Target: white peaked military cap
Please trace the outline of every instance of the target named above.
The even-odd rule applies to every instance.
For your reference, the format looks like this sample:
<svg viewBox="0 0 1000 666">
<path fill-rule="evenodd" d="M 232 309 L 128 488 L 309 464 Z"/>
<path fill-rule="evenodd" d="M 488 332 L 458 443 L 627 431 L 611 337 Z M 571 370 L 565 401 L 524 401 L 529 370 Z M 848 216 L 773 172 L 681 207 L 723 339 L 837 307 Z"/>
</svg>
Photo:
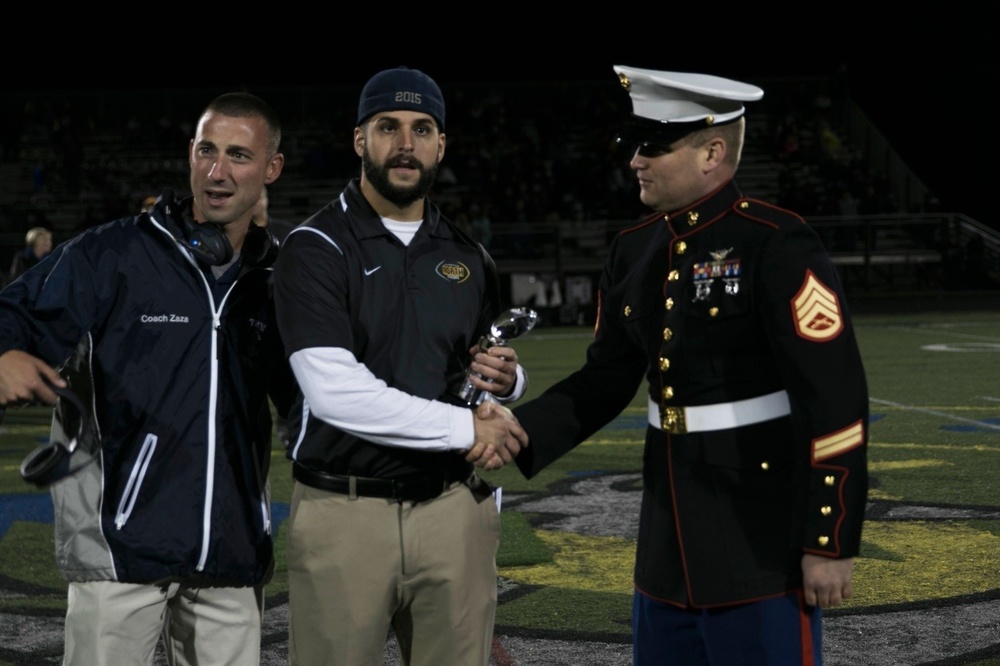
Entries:
<svg viewBox="0 0 1000 666">
<path fill-rule="evenodd" d="M 613 67 L 623 88 L 629 93 L 632 104 L 632 117 L 619 139 L 632 143 L 670 143 L 695 130 L 736 121 L 744 114 L 744 102 L 761 100 L 764 91 L 757 86 L 706 74 L 650 70 L 617 65 Z"/>
</svg>

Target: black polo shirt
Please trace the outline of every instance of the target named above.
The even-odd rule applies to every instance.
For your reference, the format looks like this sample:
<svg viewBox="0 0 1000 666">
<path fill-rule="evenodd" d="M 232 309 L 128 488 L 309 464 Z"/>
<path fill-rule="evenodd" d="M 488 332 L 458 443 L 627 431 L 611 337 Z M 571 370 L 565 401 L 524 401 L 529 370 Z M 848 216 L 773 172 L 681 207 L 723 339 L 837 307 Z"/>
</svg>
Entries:
<svg viewBox="0 0 1000 666">
<path fill-rule="evenodd" d="M 346 349 L 387 385 L 420 398 L 435 399 L 445 396 L 450 386 L 460 385 L 468 362 L 468 350 L 499 313 L 499 289 L 494 262 L 479 245 L 450 224 L 431 201 L 426 202 L 424 221 L 409 245 L 404 245 L 385 226 L 360 192 L 359 181 L 354 179 L 339 197 L 302 224 L 286 238 L 276 268 L 276 299 L 282 336 L 288 355 L 304 349 L 336 347 Z M 444 466 L 464 467 L 467 463 L 454 452 L 431 452 L 379 445 L 356 437 L 308 416 L 304 424 L 294 422 L 302 413 L 302 395 L 289 425 L 306 428 L 300 446 L 291 448 L 288 456 L 308 466 L 334 473 L 387 478 Z"/>
</svg>

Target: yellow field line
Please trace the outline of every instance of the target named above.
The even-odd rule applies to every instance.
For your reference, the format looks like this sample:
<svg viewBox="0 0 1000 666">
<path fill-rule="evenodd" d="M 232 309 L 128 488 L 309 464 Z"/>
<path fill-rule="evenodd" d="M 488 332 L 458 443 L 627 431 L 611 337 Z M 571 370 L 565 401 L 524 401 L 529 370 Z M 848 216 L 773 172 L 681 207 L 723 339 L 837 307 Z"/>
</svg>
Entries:
<svg viewBox="0 0 1000 666">
<path fill-rule="evenodd" d="M 887 443 L 883 442 L 869 442 L 869 447 L 874 448 L 899 449 L 910 449 L 933 450 L 937 451 L 944 450 L 967 451 L 996 452 L 1000 452 L 1000 446 L 970 445 L 933 444 L 910 442 Z"/>
</svg>

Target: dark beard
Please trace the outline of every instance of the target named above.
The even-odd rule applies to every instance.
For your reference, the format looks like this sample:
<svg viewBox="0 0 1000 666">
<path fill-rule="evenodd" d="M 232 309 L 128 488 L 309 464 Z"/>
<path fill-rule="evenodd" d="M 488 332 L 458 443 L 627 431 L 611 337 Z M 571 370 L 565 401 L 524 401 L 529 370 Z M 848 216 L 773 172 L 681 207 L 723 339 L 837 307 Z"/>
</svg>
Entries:
<svg viewBox="0 0 1000 666">
<path fill-rule="evenodd" d="M 388 201 L 400 208 L 404 208 L 423 198 L 427 195 L 434 183 L 438 168 L 437 160 L 428 168 L 413 159 L 409 160 L 411 166 L 418 169 L 420 173 L 420 177 L 417 183 L 411 186 L 400 187 L 392 184 L 389 180 L 389 169 L 407 159 L 401 156 L 396 156 L 387 160 L 384 166 L 377 165 L 371 157 L 366 145 L 362 157 L 362 164 L 364 173 L 367 179 L 378 193 Z"/>
</svg>

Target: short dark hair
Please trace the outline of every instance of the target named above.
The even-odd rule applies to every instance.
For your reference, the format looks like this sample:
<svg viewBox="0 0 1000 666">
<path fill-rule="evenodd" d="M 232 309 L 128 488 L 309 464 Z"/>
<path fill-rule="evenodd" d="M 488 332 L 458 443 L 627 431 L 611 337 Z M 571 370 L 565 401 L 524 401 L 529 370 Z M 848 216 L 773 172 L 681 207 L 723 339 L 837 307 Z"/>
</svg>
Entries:
<svg viewBox="0 0 1000 666">
<path fill-rule="evenodd" d="M 281 125 L 280 118 L 271 106 L 259 97 L 245 92 L 234 92 L 221 95 L 210 102 L 203 112 L 202 116 L 209 112 L 214 112 L 231 117 L 244 118 L 259 118 L 265 121 L 269 134 L 269 146 L 274 153 L 278 152 L 281 140 Z"/>
<path fill-rule="evenodd" d="M 744 143 L 745 123 L 745 117 L 740 117 L 735 121 L 712 127 L 704 128 L 694 131 L 682 139 L 685 144 L 695 147 L 703 146 L 714 138 L 720 138 L 726 143 L 727 149 L 725 162 L 735 169 L 739 164 Z"/>
</svg>

